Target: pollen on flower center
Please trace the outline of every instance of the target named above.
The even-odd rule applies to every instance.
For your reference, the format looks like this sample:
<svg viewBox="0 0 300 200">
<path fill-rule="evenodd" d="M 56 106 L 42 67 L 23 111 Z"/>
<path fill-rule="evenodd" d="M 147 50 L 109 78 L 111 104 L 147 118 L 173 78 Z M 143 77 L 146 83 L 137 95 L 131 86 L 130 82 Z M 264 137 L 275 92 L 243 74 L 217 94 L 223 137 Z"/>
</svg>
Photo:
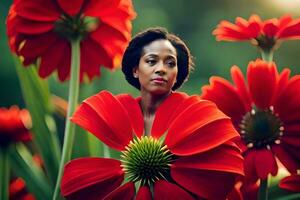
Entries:
<svg viewBox="0 0 300 200">
<path fill-rule="evenodd" d="M 99 23 L 99 19 L 94 17 L 84 16 L 79 14 L 75 16 L 62 15 L 59 20 L 56 21 L 54 25 L 55 25 L 53 30 L 63 37 L 72 40 L 80 38 L 84 38 L 89 32 L 93 31 L 98 27 Z"/>
<path fill-rule="evenodd" d="M 283 134 L 284 128 L 281 121 L 275 113 L 273 107 L 269 107 L 271 108 L 265 110 L 255 109 L 254 108 L 249 112 L 244 115 L 243 119 L 240 124 L 241 131 L 240 132 L 242 138 L 249 148 L 255 147 L 258 148 L 265 147 L 269 148 L 272 143 L 280 144 L 280 138 Z"/>
<path fill-rule="evenodd" d="M 164 146 L 161 141 L 148 136 L 143 136 L 143 137 L 135 139 L 129 143 L 129 144 L 126 148 L 122 153 L 121 158 L 122 156 L 122 166 L 125 173 L 129 180 L 135 182 L 139 182 L 143 185 L 149 185 L 160 179 L 166 179 L 169 175 L 169 171 L 172 159 L 172 155 L 165 144 Z"/>
</svg>

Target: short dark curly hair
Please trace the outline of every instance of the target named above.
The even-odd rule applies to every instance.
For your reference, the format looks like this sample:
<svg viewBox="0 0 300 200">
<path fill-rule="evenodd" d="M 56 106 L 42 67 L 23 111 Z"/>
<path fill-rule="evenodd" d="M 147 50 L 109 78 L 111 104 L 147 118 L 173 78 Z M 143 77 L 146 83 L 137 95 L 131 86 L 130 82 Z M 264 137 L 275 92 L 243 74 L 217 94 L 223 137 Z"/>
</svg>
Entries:
<svg viewBox="0 0 300 200">
<path fill-rule="evenodd" d="M 176 50 L 177 54 L 177 64 L 178 68 L 177 81 L 172 88 L 172 90 L 178 89 L 188 78 L 190 72 L 193 68 L 193 63 L 192 56 L 189 49 L 186 45 L 180 38 L 173 34 L 168 32 L 165 28 L 158 27 L 154 28 L 150 28 L 143 31 L 137 34 L 131 41 L 125 51 L 122 61 L 122 70 L 124 74 L 126 79 L 131 85 L 140 90 L 140 84 L 138 79 L 133 76 L 133 69 L 139 65 L 139 62 L 142 55 L 143 48 L 147 45 L 156 40 L 164 39 L 169 41 L 173 45 Z"/>
</svg>

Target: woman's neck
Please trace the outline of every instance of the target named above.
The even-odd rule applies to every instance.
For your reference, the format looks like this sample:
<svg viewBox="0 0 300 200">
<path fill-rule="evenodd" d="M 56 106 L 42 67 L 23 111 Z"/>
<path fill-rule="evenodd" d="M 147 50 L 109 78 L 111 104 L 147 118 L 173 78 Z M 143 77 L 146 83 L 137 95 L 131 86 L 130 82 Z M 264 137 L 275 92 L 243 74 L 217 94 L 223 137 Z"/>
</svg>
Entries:
<svg viewBox="0 0 300 200">
<path fill-rule="evenodd" d="M 141 99 L 140 104 L 143 114 L 144 117 L 151 116 L 153 116 L 155 113 L 157 109 L 160 105 L 171 93 L 171 92 L 161 95 L 154 95 L 148 92 L 147 93 L 142 91 L 141 94 Z"/>
<path fill-rule="evenodd" d="M 146 135 L 150 135 L 154 119 L 155 113 L 157 109 L 160 105 L 171 93 L 172 92 L 162 95 L 154 95 L 149 93 L 145 93 L 141 92 L 141 99 L 140 104 L 143 115 L 144 123 L 144 134 Z"/>
</svg>

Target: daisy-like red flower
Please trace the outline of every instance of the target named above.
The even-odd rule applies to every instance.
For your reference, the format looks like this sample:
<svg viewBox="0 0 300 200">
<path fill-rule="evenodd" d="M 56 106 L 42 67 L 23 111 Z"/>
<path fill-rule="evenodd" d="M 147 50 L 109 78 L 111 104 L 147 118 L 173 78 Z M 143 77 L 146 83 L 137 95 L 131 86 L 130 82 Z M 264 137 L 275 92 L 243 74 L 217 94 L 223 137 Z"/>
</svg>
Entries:
<svg viewBox="0 0 300 200">
<path fill-rule="evenodd" d="M 298 174 L 293 174 L 289 176 L 284 178 L 280 181 L 279 186 L 280 188 L 288 190 L 294 192 L 300 192 L 300 175 Z"/>
<path fill-rule="evenodd" d="M 279 75 L 275 63 L 268 63 L 259 59 L 248 64 L 247 75 L 248 82 L 245 81 L 240 69 L 236 66 L 231 67 L 231 75 L 235 85 L 220 77 L 211 77 L 210 84 L 202 88 L 202 98 L 210 100 L 216 103 L 219 108 L 227 115 L 230 116 L 236 128 L 241 136 L 240 144 L 245 160 L 245 179 L 255 183 L 259 177 L 261 179 L 266 179 L 268 174 L 276 175 L 278 170 L 278 165 L 275 158 L 276 156 L 290 172 L 296 172 L 300 165 L 300 128 L 299 124 L 300 116 L 300 78 L 299 74 L 289 79 L 290 69 L 284 69 Z"/>
<path fill-rule="evenodd" d="M 9 189 L 9 200 L 35 200 L 35 197 L 27 191 L 26 187 L 25 182 L 22 178 L 16 178 L 10 182 Z"/>
<path fill-rule="evenodd" d="M 63 81 L 67 79 L 70 73 L 71 49 L 69 41 L 76 39 L 81 39 L 80 49 L 81 53 L 80 75 L 82 80 L 85 74 L 90 80 L 95 76 L 100 76 L 100 67 L 101 65 L 112 69 L 119 65 L 121 56 L 130 39 L 132 26 L 131 21 L 135 16 L 131 0 L 75 0 L 71 1 L 67 0 L 15 0 L 10 9 L 7 21 L 7 32 L 11 48 L 17 55 L 22 56 L 24 65 L 35 63 L 39 57 L 39 75 L 44 78 L 50 75 L 53 71 L 57 70 L 59 79 Z"/>
<path fill-rule="evenodd" d="M 251 40 L 254 44 L 258 46 L 264 50 L 272 50 L 276 44 L 278 40 L 296 39 L 300 39 L 300 19 L 292 19 L 292 17 L 288 15 L 283 16 L 278 19 L 275 18 L 262 21 L 258 15 L 253 15 L 247 20 L 238 16 L 234 24 L 225 20 L 221 21 L 213 32 L 213 33 L 218 41 L 242 41 Z"/>
<path fill-rule="evenodd" d="M 203 100 L 196 96 L 189 97 L 183 93 L 172 93 L 160 106 L 157 110 L 150 135 L 143 135 L 144 121 L 138 101 L 130 96 L 125 94 L 114 96 L 108 92 L 104 91 L 84 101 L 75 113 L 71 120 L 93 134 L 110 147 L 121 152 L 120 160 L 108 158 L 81 158 L 70 161 L 65 167 L 61 187 L 62 195 L 68 199 L 113 199 L 153 199 L 194 199 L 198 197 L 208 199 L 225 199 L 226 195 L 231 191 L 237 177 L 243 174 L 243 161 L 238 148 L 231 140 L 238 136 L 229 118 L 225 115 L 211 102 Z"/>
<path fill-rule="evenodd" d="M 28 111 L 24 109 L 20 110 L 17 106 L 13 106 L 8 109 L 6 108 L 0 108 L 0 147 L 2 146 L 6 146 L 13 142 L 16 142 L 23 141 L 23 142 L 31 140 L 31 135 L 29 131 L 29 128 L 31 128 L 31 120 L 30 115 Z"/>
</svg>

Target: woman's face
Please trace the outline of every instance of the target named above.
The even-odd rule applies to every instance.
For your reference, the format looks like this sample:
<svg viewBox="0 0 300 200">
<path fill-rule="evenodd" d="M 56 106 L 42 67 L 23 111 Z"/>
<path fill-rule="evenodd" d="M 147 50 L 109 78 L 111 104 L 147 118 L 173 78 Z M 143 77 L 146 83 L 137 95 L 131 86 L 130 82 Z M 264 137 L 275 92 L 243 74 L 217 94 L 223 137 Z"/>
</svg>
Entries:
<svg viewBox="0 0 300 200">
<path fill-rule="evenodd" d="M 167 40 L 161 39 L 160 40 L 156 40 L 145 46 L 144 46 L 142 54 L 139 63 L 138 67 L 135 68 L 133 72 L 134 77 L 139 79 L 141 87 L 141 92 L 149 92 L 153 94 L 162 94 L 169 93 L 176 81 L 178 71 L 177 62 L 177 55 L 175 47 Z"/>
</svg>

